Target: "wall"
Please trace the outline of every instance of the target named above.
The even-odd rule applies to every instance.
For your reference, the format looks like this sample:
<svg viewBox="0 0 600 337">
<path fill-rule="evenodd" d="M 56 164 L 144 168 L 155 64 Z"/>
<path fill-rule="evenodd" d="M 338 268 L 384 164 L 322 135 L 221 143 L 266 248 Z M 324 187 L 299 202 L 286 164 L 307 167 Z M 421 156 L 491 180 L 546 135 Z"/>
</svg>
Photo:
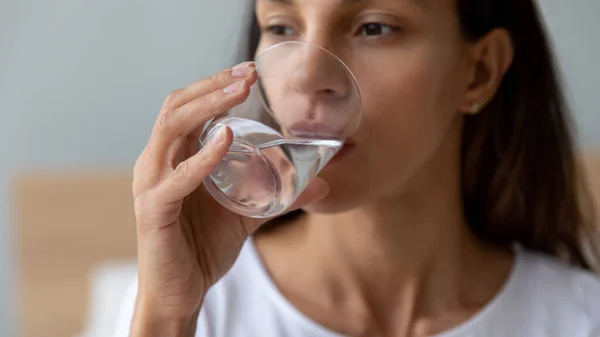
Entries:
<svg viewBox="0 0 600 337">
<path fill-rule="evenodd" d="M 600 12 L 600 0 L 578 0 L 574 1 L 556 0 L 539 0 L 554 41 L 560 63 L 563 69 L 566 86 L 580 132 L 580 139 L 585 146 L 600 145 L 600 62 L 600 40 L 597 36 L 600 32 L 600 24 L 597 19 Z"/>
<path fill-rule="evenodd" d="M 7 193 L 10 177 L 18 170 L 37 168 L 53 169 L 107 167 L 130 167 L 147 139 L 149 130 L 164 96 L 169 92 L 231 64 L 237 45 L 237 39 L 243 10 L 239 0 L 183 0 L 177 1 L 143 0 L 5 0 L 0 3 L 0 224 L 0 336 L 16 336 L 14 310 L 13 306 L 17 275 L 13 239 L 16 229 L 11 226 L 11 216 Z M 582 134 L 581 138 L 586 145 L 600 145 L 599 78 L 600 40 L 595 37 L 600 29 L 595 17 L 600 11 L 600 2 L 596 0 L 540 0 L 554 36 Z"/>
<path fill-rule="evenodd" d="M 16 336 L 14 301 L 17 272 L 14 261 L 15 249 L 12 239 L 15 235 L 7 195 L 10 178 L 18 170 L 43 168 L 47 169 L 113 167 L 129 169 L 147 140 L 148 133 L 164 97 L 171 91 L 230 65 L 236 52 L 243 9 L 239 0 L 204 1 L 200 0 L 167 1 L 157 0 L 53 0 L 10 0 L 0 2 L 0 214 L 0 336 Z"/>
</svg>

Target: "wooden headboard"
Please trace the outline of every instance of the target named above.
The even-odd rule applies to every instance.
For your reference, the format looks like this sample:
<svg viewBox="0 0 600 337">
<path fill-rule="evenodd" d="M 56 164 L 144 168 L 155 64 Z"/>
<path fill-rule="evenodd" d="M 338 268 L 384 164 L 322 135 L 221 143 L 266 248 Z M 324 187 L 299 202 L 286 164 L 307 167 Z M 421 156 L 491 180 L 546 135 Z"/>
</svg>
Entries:
<svg viewBox="0 0 600 337">
<path fill-rule="evenodd" d="M 130 174 L 117 172 L 103 173 L 32 174 L 19 177 L 14 187 L 18 237 L 18 255 L 20 271 L 20 331 L 22 337 L 72 337 L 82 331 L 89 298 L 89 273 L 98 263 L 107 260 L 135 257 L 135 225 L 132 203 Z"/>
<path fill-rule="evenodd" d="M 14 187 L 19 239 L 18 243 L 20 274 L 20 327 L 23 337 L 70 337 L 81 331 L 88 298 L 88 274 L 97 263 L 109 259 L 131 258 L 135 256 L 135 227 L 131 196 L 131 177 L 129 172 L 41 174 L 20 176 Z M 600 211 L 600 153 L 585 157 L 591 185 L 597 197 L 597 204 Z"/>
<path fill-rule="evenodd" d="M 587 180 L 593 197 L 595 202 L 596 218 L 597 224 L 600 228 L 600 150 L 596 151 L 591 151 L 586 154 L 583 158 L 583 162 Z"/>
</svg>

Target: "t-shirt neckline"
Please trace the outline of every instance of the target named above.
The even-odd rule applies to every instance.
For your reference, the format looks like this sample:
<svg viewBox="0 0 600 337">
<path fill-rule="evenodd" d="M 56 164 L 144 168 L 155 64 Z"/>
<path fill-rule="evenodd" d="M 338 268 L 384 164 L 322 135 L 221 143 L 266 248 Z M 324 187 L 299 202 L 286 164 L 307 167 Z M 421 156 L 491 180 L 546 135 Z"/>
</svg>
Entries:
<svg viewBox="0 0 600 337">
<path fill-rule="evenodd" d="M 253 237 L 250 237 L 246 243 L 249 255 L 254 265 L 260 279 L 259 282 L 263 284 L 264 288 L 268 295 L 280 309 L 285 311 L 287 317 L 290 317 L 298 323 L 303 328 L 320 337 L 348 337 L 337 332 L 331 330 L 316 322 L 307 316 L 294 306 L 283 294 L 274 282 L 261 258 L 255 245 Z M 476 328 L 492 317 L 492 313 L 498 309 L 509 295 L 518 282 L 519 275 L 522 275 L 523 263 L 523 256 L 522 248 L 517 245 L 513 246 L 514 257 L 510 272 L 508 277 L 499 291 L 483 308 L 467 320 L 448 330 L 428 337 L 461 337 L 471 330 Z"/>
</svg>

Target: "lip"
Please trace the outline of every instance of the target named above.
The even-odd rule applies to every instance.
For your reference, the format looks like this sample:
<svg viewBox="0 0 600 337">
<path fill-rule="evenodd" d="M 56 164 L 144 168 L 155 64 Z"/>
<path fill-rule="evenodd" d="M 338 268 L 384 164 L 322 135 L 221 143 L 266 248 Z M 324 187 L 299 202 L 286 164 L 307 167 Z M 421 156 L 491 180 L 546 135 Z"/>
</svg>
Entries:
<svg viewBox="0 0 600 337">
<path fill-rule="evenodd" d="M 317 123 L 308 121 L 302 121 L 293 124 L 287 128 L 288 132 L 295 136 L 306 136 L 310 135 L 311 138 L 317 137 L 320 138 L 337 138 L 336 135 L 341 135 L 341 130 L 333 128 L 329 125 L 321 123 Z"/>
<path fill-rule="evenodd" d="M 344 146 L 347 146 L 354 147 L 356 143 L 354 139 L 353 138 L 349 138 L 344 141 Z"/>
<path fill-rule="evenodd" d="M 327 165 L 341 161 L 343 158 L 347 157 L 350 152 L 355 148 L 354 143 L 350 142 L 346 142 L 331 159 Z"/>
</svg>

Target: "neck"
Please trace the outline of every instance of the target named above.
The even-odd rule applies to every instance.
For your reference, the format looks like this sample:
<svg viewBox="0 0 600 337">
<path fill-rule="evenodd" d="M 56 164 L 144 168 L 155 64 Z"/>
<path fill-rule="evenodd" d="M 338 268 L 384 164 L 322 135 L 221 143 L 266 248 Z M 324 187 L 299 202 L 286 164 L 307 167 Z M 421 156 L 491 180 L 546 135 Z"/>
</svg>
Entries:
<svg viewBox="0 0 600 337">
<path fill-rule="evenodd" d="M 341 214 L 333 215 L 309 214 L 306 218 L 306 239 L 310 243 L 311 250 L 329 254 L 333 258 L 325 261 L 333 261 L 341 268 L 347 268 L 361 275 L 366 283 L 370 278 L 378 284 L 382 279 L 396 281 L 404 276 L 410 276 L 443 260 L 461 258 L 463 253 L 476 247 L 477 240 L 473 237 L 457 207 L 444 203 L 438 203 L 436 208 L 432 208 L 430 202 L 427 203 L 429 207 L 419 207 L 414 197 L 408 203 L 395 200 L 386 200 Z M 422 195 L 423 199 L 429 199 L 428 195 Z M 448 201 L 454 198 L 443 198 Z"/>
<path fill-rule="evenodd" d="M 378 283 L 383 279 L 398 283 L 398 278 L 410 277 L 441 264 L 455 264 L 448 260 L 462 260 L 463 255 L 471 253 L 477 246 L 477 241 L 467 225 L 463 212 L 461 179 L 460 174 L 460 137 L 448 136 L 441 147 L 407 184 L 399 187 L 395 193 L 344 213 L 336 214 L 309 213 L 306 217 L 307 238 L 311 243 L 311 250 L 325 249 L 335 256 L 332 260 L 342 268 L 347 268 L 361 275 L 367 283 L 369 278 Z M 449 134 L 460 135 L 459 131 Z"/>
<path fill-rule="evenodd" d="M 427 179 L 425 183 L 430 186 L 420 186 L 398 196 L 392 197 L 340 214 L 331 215 L 317 214 L 307 214 L 306 219 L 306 240 L 311 243 L 308 247 L 318 255 L 332 257 L 321 262 L 325 264 L 332 263 L 328 268 L 339 275 L 354 275 L 362 283 L 361 287 L 380 289 L 383 297 L 389 297 L 389 293 L 398 289 L 382 289 L 382 280 L 386 280 L 390 288 L 396 288 L 401 284 L 415 278 L 430 278 L 448 283 L 450 277 L 458 271 L 457 264 L 475 253 L 481 246 L 468 227 L 463 215 L 458 186 L 449 186 L 447 182 L 458 181 L 438 175 L 437 179 Z"/>
<path fill-rule="evenodd" d="M 384 334 L 412 336 L 418 320 L 423 317 L 436 317 L 444 313 L 465 310 L 460 306 L 465 300 L 485 304 L 502 285 L 510 265 L 505 270 L 497 269 L 491 274 L 482 276 L 478 274 L 485 260 L 493 255 L 470 231 L 463 216 L 460 198 L 452 194 L 453 188 L 442 188 L 434 181 L 431 188 L 420 188 L 411 193 L 405 193 L 400 197 L 386 199 L 345 213 L 333 215 L 307 214 L 303 221 L 302 250 L 300 254 L 312 264 L 308 270 L 315 270 L 315 286 L 325 285 L 320 294 L 329 294 L 326 306 L 347 311 L 350 316 L 356 315 L 356 322 L 362 322 L 357 331 L 372 330 Z M 493 281 L 482 288 L 473 284 L 473 279 L 488 279 Z M 435 327 L 427 325 L 425 335 L 438 332 Z M 464 298 L 465 288 L 476 290 Z M 438 193 L 432 193 L 432 188 L 439 189 Z"/>
<path fill-rule="evenodd" d="M 274 235 L 275 240 L 262 240 L 258 247 L 273 278 L 285 295 L 300 309 L 314 318 L 324 318 L 321 323 L 352 335 L 374 335 L 379 334 L 404 336 L 436 333 L 462 322 L 463 316 L 455 314 L 478 310 L 493 297 L 503 284 L 509 272 L 511 263 L 510 255 L 477 239 L 467 226 L 463 213 L 458 163 L 439 155 L 445 166 L 434 160 L 411 183 L 396 194 L 340 214 L 308 213 L 293 225 L 285 227 Z M 435 324 L 418 324 L 423 317 L 436 319 Z M 437 318 L 449 312 L 453 313 L 452 320 Z M 464 302 L 475 307 L 464 308 Z M 337 317 L 331 317 L 331 312 L 338 313 Z M 414 332 L 421 325 L 421 333 Z M 449 157 L 458 157 L 447 151 Z"/>
</svg>

